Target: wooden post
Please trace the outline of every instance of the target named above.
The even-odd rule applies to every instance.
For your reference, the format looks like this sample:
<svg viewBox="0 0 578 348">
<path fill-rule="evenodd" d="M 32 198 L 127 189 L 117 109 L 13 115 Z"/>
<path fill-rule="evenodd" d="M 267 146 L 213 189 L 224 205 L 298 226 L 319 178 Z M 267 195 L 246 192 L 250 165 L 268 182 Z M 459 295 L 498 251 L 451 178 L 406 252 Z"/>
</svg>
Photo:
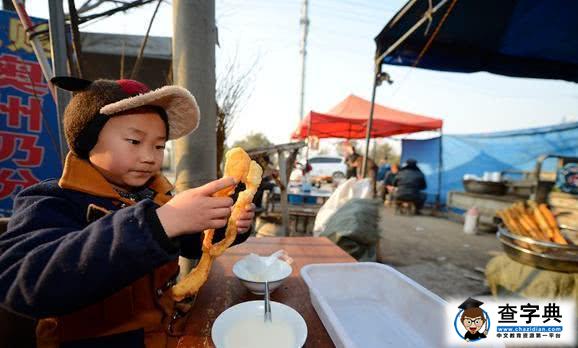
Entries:
<svg viewBox="0 0 578 348">
<path fill-rule="evenodd" d="M 289 223 L 288 200 L 287 189 L 288 185 L 287 170 L 287 163 L 284 150 L 279 150 L 278 153 L 279 169 L 280 173 L 280 179 L 283 186 L 281 188 L 281 203 L 282 219 L 283 229 L 286 236 L 289 236 Z"/>
</svg>

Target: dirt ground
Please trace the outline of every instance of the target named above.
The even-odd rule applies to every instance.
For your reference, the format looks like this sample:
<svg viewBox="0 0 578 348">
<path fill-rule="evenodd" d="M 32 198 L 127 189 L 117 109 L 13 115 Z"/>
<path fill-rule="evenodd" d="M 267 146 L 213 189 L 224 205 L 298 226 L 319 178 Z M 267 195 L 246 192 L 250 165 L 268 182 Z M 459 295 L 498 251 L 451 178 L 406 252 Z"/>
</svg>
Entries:
<svg viewBox="0 0 578 348">
<path fill-rule="evenodd" d="M 382 237 L 378 250 L 378 261 L 390 265 L 446 300 L 456 297 L 461 298 L 489 293 L 483 272 L 488 261 L 494 256 L 501 252 L 501 246 L 494 233 L 471 235 L 465 234 L 461 224 L 443 218 L 420 215 L 416 216 L 395 215 L 392 208 L 383 208 L 381 223 Z"/>
<path fill-rule="evenodd" d="M 395 215 L 392 208 L 382 207 L 380 227 L 382 239 L 379 244 L 377 254 L 377 261 L 392 266 L 425 287 L 447 300 L 456 297 L 460 299 L 471 296 L 486 295 L 490 293 L 485 283 L 484 269 L 488 261 L 494 256 L 502 252 L 501 246 L 494 233 L 483 233 L 475 235 L 468 235 L 463 232 L 463 225 L 445 218 L 422 215 L 413 216 Z M 260 234 L 266 236 L 284 235 L 280 225 L 262 219 L 258 219 L 256 226 Z M 306 228 L 300 225 L 298 229 L 313 230 L 313 219 L 309 219 L 310 225 Z M 291 235 L 303 235 L 295 232 Z"/>
</svg>

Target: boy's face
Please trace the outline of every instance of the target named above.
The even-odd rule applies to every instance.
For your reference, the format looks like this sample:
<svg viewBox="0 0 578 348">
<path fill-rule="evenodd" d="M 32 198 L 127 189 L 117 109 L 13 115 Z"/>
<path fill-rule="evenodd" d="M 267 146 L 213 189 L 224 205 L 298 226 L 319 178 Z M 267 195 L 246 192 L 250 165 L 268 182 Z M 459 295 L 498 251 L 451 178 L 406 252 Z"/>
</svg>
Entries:
<svg viewBox="0 0 578 348">
<path fill-rule="evenodd" d="M 107 122 L 99 134 L 97 143 L 89 154 L 89 160 L 106 179 L 114 185 L 127 190 L 135 189 L 144 185 L 150 178 L 159 173 L 162 164 L 166 139 L 166 131 L 165 124 L 157 113 L 150 111 L 129 113 L 113 117 Z"/>
</svg>

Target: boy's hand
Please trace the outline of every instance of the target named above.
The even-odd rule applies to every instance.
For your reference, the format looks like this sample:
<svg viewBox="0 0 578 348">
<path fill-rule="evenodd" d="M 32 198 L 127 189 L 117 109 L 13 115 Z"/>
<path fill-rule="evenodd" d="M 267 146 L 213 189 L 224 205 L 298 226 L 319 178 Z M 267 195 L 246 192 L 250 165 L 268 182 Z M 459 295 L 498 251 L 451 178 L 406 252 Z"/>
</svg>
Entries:
<svg viewBox="0 0 578 348">
<path fill-rule="evenodd" d="M 241 234 L 248 232 L 253 222 L 253 220 L 255 216 L 255 210 L 256 206 L 252 203 L 251 204 L 247 206 L 245 212 L 241 213 L 237 221 L 237 232 Z"/>
<path fill-rule="evenodd" d="M 166 234 L 171 238 L 184 234 L 198 232 L 208 229 L 220 228 L 225 226 L 230 215 L 233 201 L 230 197 L 212 197 L 213 194 L 221 190 L 235 185 L 233 177 L 227 177 L 210 182 L 203 186 L 181 192 L 164 205 L 156 209 L 157 214 Z"/>
</svg>

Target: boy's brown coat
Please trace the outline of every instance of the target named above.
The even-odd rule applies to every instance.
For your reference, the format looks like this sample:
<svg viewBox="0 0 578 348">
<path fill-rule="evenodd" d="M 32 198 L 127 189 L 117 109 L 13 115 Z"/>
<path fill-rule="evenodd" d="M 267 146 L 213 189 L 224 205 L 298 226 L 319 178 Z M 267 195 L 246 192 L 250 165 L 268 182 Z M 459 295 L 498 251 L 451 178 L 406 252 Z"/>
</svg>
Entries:
<svg viewBox="0 0 578 348">
<path fill-rule="evenodd" d="M 178 320 L 172 336 L 168 334 L 168 325 L 174 312 L 174 302 L 167 291 L 178 272 L 178 264 L 175 260 L 156 269 L 153 273 L 139 279 L 127 287 L 98 303 L 89 306 L 74 313 L 56 318 L 48 318 L 39 320 L 36 331 L 38 347 L 57 347 L 63 342 L 106 336 L 144 328 L 145 347 L 177 347 L 179 328 L 183 329 L 186 322 L 186 316 Z M 111 199 L 120 208 L 136 203 L 128 199 L 122 198 L 111 186 L 99 172 L 88 163 L 73 154 L 69 154 L 66 160 L 64 171 L 59 183 L 60 187 Z M 156 204 L 163 205 L 171 198 L 166 193 L 172 189 L 172 185 L 160 174 L 148 186 L 158 194 L 153 198 Z"/>
</svg>

